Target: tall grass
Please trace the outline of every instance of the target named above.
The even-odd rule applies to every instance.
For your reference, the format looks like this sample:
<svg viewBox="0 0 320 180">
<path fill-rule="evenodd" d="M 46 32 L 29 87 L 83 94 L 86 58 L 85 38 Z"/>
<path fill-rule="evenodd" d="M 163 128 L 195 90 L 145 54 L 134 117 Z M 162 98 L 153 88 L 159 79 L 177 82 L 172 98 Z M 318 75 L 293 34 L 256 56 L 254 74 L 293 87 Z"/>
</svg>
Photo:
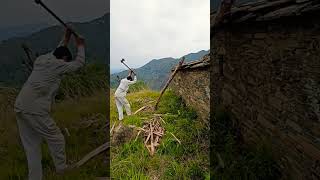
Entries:
<svg viewBox="0 0 320 180">
<path fill-rule="evenodd" d="M 93 64 L 89 64 L 74 73 L 67 74 L 63 79 L 60 86 L 59 91 L 56 97 L 59 101 L 60 100 L 67 98 L 74 98 L 83 96 L 87 96 L 92 94 L 97 90 L 105 90 L 109 87 L 107 79 L 110 77 L 106 73 L 106 67 L 105 65 Z"/>
</svg>

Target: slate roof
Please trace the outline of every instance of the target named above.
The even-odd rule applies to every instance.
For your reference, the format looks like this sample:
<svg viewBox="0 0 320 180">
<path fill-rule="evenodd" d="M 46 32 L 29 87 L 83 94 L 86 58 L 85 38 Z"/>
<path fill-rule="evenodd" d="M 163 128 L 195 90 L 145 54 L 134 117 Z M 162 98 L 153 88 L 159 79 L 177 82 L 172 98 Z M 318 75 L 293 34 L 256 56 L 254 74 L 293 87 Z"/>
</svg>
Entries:
<svg viewBox="0 0 320 180">
<path fill-rule="evenodd" d="M 208 54 L 209 55 L 205 55 L 202 59 L 198 60 L 183 64 L 180 68 L 179 70 L 193 69 L 197 68 L 201 68 L 205 67 L 210 66 L 210 55 Z"/>
</svg>

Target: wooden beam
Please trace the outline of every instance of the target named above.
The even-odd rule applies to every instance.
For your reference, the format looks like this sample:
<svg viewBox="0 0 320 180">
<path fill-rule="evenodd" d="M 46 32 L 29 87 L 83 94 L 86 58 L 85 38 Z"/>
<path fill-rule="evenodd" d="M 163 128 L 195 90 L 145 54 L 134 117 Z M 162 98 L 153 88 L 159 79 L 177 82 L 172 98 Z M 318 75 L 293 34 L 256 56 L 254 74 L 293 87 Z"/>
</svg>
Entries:
<svg viewBox="0 0 320 180">
<path fill-rule="evenodd" d="M 221 3 L 217 14 L 215 18 L 214 25 L 215 26 L 216 26 L 222 22 L 226 16 L 230 15 L 232 5 L 234 4 L 235 0 L 221 0 Z"/>
<path fill-rule="evenodd" d="M 81 166 L 94 157 L 99 154 L 105 151 L 110 148 L 110 146 L 109 142 L 106 143 L 100 146 L 94 150 L 89 153 L 85 156 L 78 162 L 73 166 L 75 167 L 79 167 Z"/>
<path fill-rule="evenodd" d="M 33 65 L 34 61 L 33 58 L 33 54 L 31 50 L 26 44 L 22 44 L 21 46 L 23 49 L 27 57 L 27 59 L 24 59 L 24 63 L 26 66 L 29 74 L 30 73 L 31 73 L 33 69 Z"/>
<path fill-rule="evenodd" d="M 185 61 L 185 57 L 183 57 L 180 61 L 178 65 L 176 67 L 174 71 L 171 75 L 163 89 L 161 91 L 160 96 L 159 96 L 155 105 L 154 110 L 157 110 L 159 102 L 160 102 L 162 96 L 166 90 L 173 79 L 177 72 L 180 68 L 184 62 Z"/>
</svg>

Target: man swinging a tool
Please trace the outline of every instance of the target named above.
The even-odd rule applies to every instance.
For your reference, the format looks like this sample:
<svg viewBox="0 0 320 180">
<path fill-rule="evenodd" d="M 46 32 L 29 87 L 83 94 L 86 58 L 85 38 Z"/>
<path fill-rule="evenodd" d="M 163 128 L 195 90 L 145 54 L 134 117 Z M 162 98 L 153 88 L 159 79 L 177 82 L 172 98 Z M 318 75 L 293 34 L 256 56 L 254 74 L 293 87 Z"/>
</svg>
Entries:
<svg viewBox="0 0 320 180">
<path fill-rule="evenodd" d="M 71 29 L 67 29 L 62 44 L 57 47 L 53 52 L 39 57 L 35 60 L 33 70 L 27 81 L 23 86 L 15 102 L 15 109 L 18 127 L 22 143 L 27 157 L 29 173 L 29 180 L 42 180 L 41 149 L 41 144 L 44 139 L 47 143 L 57 172 L 62 173 L 67 169 L 65 153 L 65 140 L 63 135 L 53 119 L 50 116 L 51 106 L 63 75 L 66 73 L 77 70 L 85 64 L 85 58 L 84 39 L 79 37 L 75 37 L 78 52 L 76 58 L 72 62 L 72 57 L 71 53 L 67 47 L 71 36 Z"/>
<path fill-rule="evenodd" d="M 61 45 L 60 45 L 52 52 L 48 54 L 40 56 L 35 60 L 33 70 L 27 81 L 23 86 L 15 102 L 15 109 L 18 127 L 22 143 L 27 157 L 29 173 L 29 180 L 42 180 L 41 149 L 42 140 L 46 141 L 50 150 L 57 173 L 62 173 L 67 169 L 65 153 L 65 140 L 63 135 L 53 119 L 50 117 L 51 105 L 55 98 L 55 95 L 59 87 L 63 74 L 70 72 L 75 71 L 85 64 L 85 58 L 84 39 L 79 37 L 75 37 L 76 44 L 78 50 L 76 58 L 72 62 L 72 57 L 71 53 L 67 47 L 71 36 L 71 29 L 67 29 Z"/>
<path fill-rule="evenodd" d="M 117 89 L 115 93 L 115 100 L 118 112 L 119 117 L 118 118 L 119 120 L 123 120 L 123 107 L 125 107 L 127 115 L 131 115 L 131 108 L 129 103 L 127 99 L 126 100 L 126 95 L 129 88 L 129 85 L 136 83 L 137 79 L 137 77 L 133 70 L 128 67 L 124 62 L 124 59 L 122 59 L 121 62 L 122 63 L 130 70 L 128 76 L 120 81 L 120 84 Z"/>
</svg>

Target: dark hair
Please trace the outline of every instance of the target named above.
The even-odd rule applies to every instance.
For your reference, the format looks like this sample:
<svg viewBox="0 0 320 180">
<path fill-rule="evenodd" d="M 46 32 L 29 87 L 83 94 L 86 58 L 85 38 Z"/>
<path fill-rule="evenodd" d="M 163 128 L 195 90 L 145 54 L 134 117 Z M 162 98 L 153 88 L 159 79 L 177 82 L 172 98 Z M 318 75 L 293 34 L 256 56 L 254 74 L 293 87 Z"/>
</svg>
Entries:
<svg viewBox="0 0 320 180">
<path fill-rule="evenodd" d="M 72 55 L 70 51 L 67 47 L 63 46 L 59 46 L 61 47 L 56 48 L 54 52 L 53 53 L 54 56 L 58 59 L 63 59 L 64 55 L 65 56 L 67 57 L 67 61 L 71 61 L 72 59 Z"/>
<path fill-rule="evenodd" d="M 128 75 L 127 80 L 133 81 L 132 77 L 130 75 L 129 77 Z"/>
</svg>

